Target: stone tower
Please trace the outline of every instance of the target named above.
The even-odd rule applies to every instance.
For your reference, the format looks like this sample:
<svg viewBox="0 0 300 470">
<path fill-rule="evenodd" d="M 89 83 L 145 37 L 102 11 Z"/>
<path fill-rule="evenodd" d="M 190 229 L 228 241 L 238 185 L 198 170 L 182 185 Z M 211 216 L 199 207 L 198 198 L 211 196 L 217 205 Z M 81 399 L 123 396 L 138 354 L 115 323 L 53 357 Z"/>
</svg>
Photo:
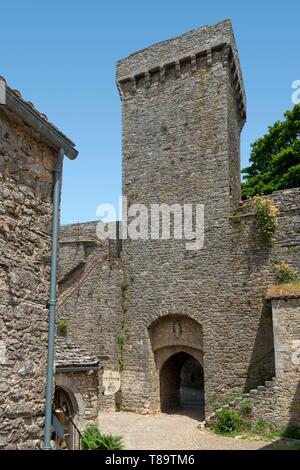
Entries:
<svg viewBox="0 0 300 470">
<path fill-rule="evenodd" d="M 123 136 L 123 194 L 128 197 L 128 203 L 157 204 L 192 203 L 204 204 L 205 216 L 205 241 L 203 250 L 191 252 L 186 251 L 183 241 L 168 240 L 164 241 L 125 241 L 124 248 L 128 262 L 128 275 L 132 281 L 128 289 L 127 340 L 123 375 L 122 398 L 123 406 L 133 409 L 156 409 L 163 405 L 162 400 L 176 401 L 176 397 L 167 395 L 177 387 L 172 381 L 177 373 L 166 372 L 166 377 L 160 377 L 161 368 L 175 353 L 189 354 L 199 361 L 204 370 L 206 399 L 225 388 L 232 373 L 230 357 L 239 339 L 234 332 L 234 314 L 228 294 L 231 290 L 232 274 L 230 215 L 240 202 L 240 133 L 246 118 L 245 95 L 237 51 L 230 21 L 226 20 L 216 25 L 203 27 L 137 52 L 117 63 L 117 82 L 122 102 Z M 246 353 L 242 361 L 246 371 L 249 358 Z M 170 366 L 178 369 L 175 358 Z"/>
<path fill-rule="evenodd" d="M 130 197 L 138 192 L 139 202 L 144 192 L 147 201 L 162 200 L 204 202 L 215 198 L 215 209 L 228 210 L 236 207 L 240 199 L 239 138 L 246 117 L 244 88 L 233 34 L 230 21 L 228 20 L 214 26 L 201 28 L 135 53 L 117 63 L 117 79 L 123 107 L 123 191 Z"/>
</svg>

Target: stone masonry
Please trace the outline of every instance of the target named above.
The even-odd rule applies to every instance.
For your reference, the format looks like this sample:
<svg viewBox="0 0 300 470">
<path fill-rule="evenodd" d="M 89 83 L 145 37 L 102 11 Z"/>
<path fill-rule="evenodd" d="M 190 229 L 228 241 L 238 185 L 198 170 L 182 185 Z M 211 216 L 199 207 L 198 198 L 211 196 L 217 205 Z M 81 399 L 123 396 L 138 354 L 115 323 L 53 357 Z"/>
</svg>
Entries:
<svg viewBox="0 0 300 470">
<path fill-rule="evenodd" d="M 205 239 L 203 249 L 187 251 L 184 240 L 126 240 L 101 243 L 96 239 L 96 222 L 62 227 L 61 231 L 60 282 L 60 317 L 68 320 L 68 336 L 99 358 L 101 367 L 121 371 L 121 389 L 117 396 L 103 396 L 100 387 L 99 407 L 107 409 L 117 407 L 142 413 L 157 412 L 161 407 L 160 375 L 162 364 L 175 353 L 183 352 L 197 359 L 203 368 L 206 416 L 212 411 L 212 403 L 235 393 L 261 386 L 275 375 L 274 342 L 272 319 L 266 292 L 275 279 L 272 267 L 274 259 L 285 260 L 300 273 L 299 257 L 300 189 L 275 192 L 269 197 L 279 210 L 275 244 L 270 248 L 260 240 L 255 212 L 252 205 L 240 203 L 240 135 L 246 116 L 246 102 L 239 60 L 230 21 L 226 20 L 214 26 L 201 28 L 135 53 L 117 63 L 117 82 L 122 103 L 123 141 L 123 193 L 128 199 L 128 205 L 136 203 L 145 204 L 149 209 L 151 204 L 204 204 Z"/>
<path fill-rule="evenodd" d="M 126 239 L 125 218 L 116 224 L 118 238 L 104 241 L 97 238 L 95 221 L 61 227 L 60 237 L 57 318 L 66 321 L 67 333 L 56 338 L 55 385 L 70 401 L 74 422 L 81 432 L 87 424 L 96 422 L 98 411 L 119 409 L 145 413 L 155 413 L 179 404 L 180 383 L 183 366 L 189 362 L 184 379 L 189 385 L 194 374 L 201 397 L 201 419 L 210 418 L 214 402 L 222 402 L 232 394 L 244 395 L 227 405 L 238 409 L 245 400 L 253 404 L 252 416 L 255 421 L 262 417 L 278 426 L 299 426 L 300 393 L 299 388 L 299 295 L 272 287 L 276 281 L 273 262 L 285 261 L 300 274 L 300 188 L 278 191 L 268 196 L 279 212 L 274 244 L 270 247 L 261 241 L 254 205 L 240 198 L 240 134 L 246 118 L 246 100 L 238 54 L 230 20 L 215 25 L 203 27 L 137 52 L 117 63 L 117 84 L 122 104 L 123 142 L 123 192 L 129 206 L 138 203 L 150 208 L 151 204 L 204 204 L 204 246 L 197 250 L 186 250 L 186 240 Z M 74 144 L 16 91 L 4 86 L 0 76 L 0 437 L 0 449 L 32 449 L 41 447 L 43 437 L 47 348 L 47 326 L 50 272 L 53 172 L 60 146 L 71 159 L 77 156 Z M 109 387 L 104 387 L 104 372 L 111 372 L 120 387 L 116 393 L 108 394 Z"/>
<path fill-rule="evenodd" d="M 50 271 L 53 171 L 57 156 L 57 149 L 42 138 L 39 132 L 43 126 L 54 132 L 54 127 L 47 120 L 46 116 L 37 112 L 31 103 L 25 102 L 17 91 L 9 89 L 10 97 L 24 112 L 24 108 L 40 122 L 38 130 L 22 121 L 16 112 L 11 112 L 9 103 L 0 105 L 0 409 L 0 449 L 30 449 L 42 446 L 44 420 L 47 349 L 47 329 Z"/>
<path fill-rule="evenodd" d="M 248 392 L 234 399 L 230 402 L 226 404 L 207 417 L 207 422 L 214 420 L 222 409 L 230 408 L 243 413 L 243 405 L 247 404 L 250 408 L 247 418 L 250 418 L 252 422 L 263 422 L 271 424 L 277 428 L 281 428 L 286 426 L 293 427 L 300 427 L 300 385 L 299 381 L 300 363 L 300 291 L 293 295 L 284 288 L 278 291 L 277 285 L 275 290 L 272 286 L 267 293 L 267 297 L 272 303 L 273 330 L 275 347 L 275 360 L 276 376 Z"/>
</svg>

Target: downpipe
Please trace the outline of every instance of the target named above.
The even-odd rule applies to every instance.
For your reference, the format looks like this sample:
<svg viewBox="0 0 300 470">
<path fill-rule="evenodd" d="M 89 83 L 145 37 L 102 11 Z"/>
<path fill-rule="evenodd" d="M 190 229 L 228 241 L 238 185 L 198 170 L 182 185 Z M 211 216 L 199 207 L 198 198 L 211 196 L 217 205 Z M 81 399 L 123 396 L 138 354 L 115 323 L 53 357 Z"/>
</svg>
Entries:
<svg viewBox="0 0 300 470">
<path fill-rule="evenodd" d="M 55 337 L 56 310 L 57 282 L 58 247 L 59 225 L 60 198 L 62 174 L 62 170 L 64 154 L 64 150 L 60 149 L 58 153 L 58 157 L 55 165 L 54 174 L 53 199 L 52 237 L 51 263 L 50 286 L 49 308 L 48 327 L 48 348 L 47 371 L 46 398 L 45 421 L 44 450 L 51 450 L 50 442 L 51 438 L 52 418 L 53 385 L 54 373 L 54 359 Z"/>
</svg>

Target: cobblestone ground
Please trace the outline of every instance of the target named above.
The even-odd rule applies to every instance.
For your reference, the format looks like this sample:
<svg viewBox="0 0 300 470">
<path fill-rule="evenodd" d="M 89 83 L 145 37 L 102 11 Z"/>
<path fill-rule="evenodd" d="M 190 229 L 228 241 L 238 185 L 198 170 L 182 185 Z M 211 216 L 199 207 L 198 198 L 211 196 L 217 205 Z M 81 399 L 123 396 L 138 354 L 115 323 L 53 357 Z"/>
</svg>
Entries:
<svg viewBox="0 0 300 470">
<path fill-rule="evenodd" d="M 99 426 L 102 431 L 122 436 L 126 449 L 133 450 L 197 450 L 254 450 L 269 447 L 267 442 L 263 441 L 236 439 L 218 436 L 206 430 L 198 429 L 199 421 L 191 416 L 176 414 L 162 414 L 150 416 L 126 412 L 99 413 Z"/>
</svg>

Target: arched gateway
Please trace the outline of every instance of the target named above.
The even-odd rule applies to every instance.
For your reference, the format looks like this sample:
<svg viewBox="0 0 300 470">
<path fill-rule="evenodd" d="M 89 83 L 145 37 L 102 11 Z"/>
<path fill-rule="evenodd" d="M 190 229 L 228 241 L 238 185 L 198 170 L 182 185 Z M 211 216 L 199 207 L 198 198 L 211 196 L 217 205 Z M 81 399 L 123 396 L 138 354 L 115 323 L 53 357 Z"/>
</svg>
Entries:
<svg viewBox="0 0 300 470">
<path fill-rule="evenodd" d="M 194 320 L 186 316 L 180 315 L 172 315 L 163 317 L 153 323 L 149 329 L 149 334 L 156 365 L 156 371 L 157 389 L 161 412 L 175 412 L 192 413 L 200 419 L 204 419 L 205 414 L 204 393 L 203 341 L 202 327 Z"/>
</svg>

